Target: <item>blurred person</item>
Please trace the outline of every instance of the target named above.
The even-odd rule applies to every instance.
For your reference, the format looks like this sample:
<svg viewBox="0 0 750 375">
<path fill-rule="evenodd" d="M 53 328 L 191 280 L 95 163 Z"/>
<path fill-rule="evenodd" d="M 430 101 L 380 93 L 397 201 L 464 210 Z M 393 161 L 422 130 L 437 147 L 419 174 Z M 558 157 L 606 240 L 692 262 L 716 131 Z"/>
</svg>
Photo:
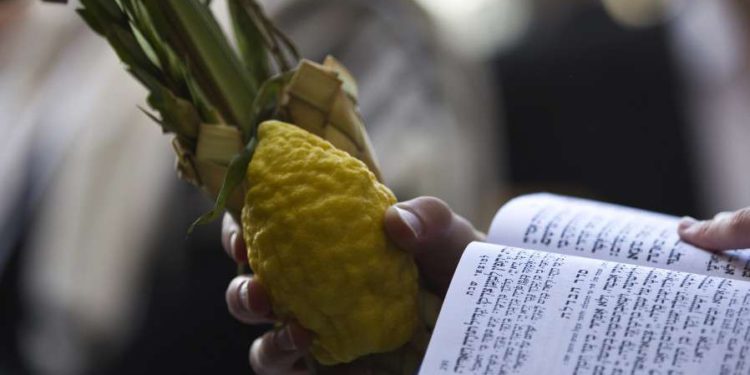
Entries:
<svg viewBox="0 0 750 375">
<path fill-rule="evenodd" d="M 684 105 L 679 97 L 681 82 L 670 47 L 667 25 L 659 23 L 639 28 L 624 27 L 609 16 L 600 0 L 564 1 L 536 0 L 538 10 L 529 28 L 530 32 L 516 45 L 496 56 L 497 82 L 503 93 L 509 155 L 510 183 L 516 185 L 519 192 L 544 190 L 587 197 L 620 204 L 675 214 L 693 212 L 696 206 L 695 179 L 690 155 Z"/>
<path fill-rule="evenodd" d="M 163 177 L 172 173 L 167 140 L 132 108 L 143 99 L 144 92 L 125 75 L 113 55 L 73 14 L 72 9 L 42 5 L 39 1 L 7 0 L 0 3 L 0 126 L 3 135 L 0 148 L 0 225 L 3 240 L 0 250 L 0 276 L 2 281 L 3 349 L 14 352 L 2 358 L 15 358 L 13 367 L 36 373 L 82 373 L 100 355 L 122 347 L 129 333 L 136 329 L 134 316 L 140 307 L 139 288 L 132 287 L 144 277 L 148 257 L 147 238 L 155 232 L 157 215 L 150 219 L 143 214 L 158 206 L 171 180 Z"/>
<path fill-rule="evenodd" d="M 744 166 L 750 158 L 750 126 L 750 70 L 749 55 L 750 6 L 746 0 L 704 1 L 673 0 L 661 1 L 594 0 L 577 2 L 535 0 L 535 15 L 529 33 L 514 47 L 497 55 L 496 63 L 507 122 L 510 182 L 524 189 L 537 190 L 542 189 L 574 194 L 672 214 L 697 213 L 704 215 L 743 206 L 750 200 L 750 176 L 744 172 Z"/>
<path fill-rule="evenodd" d="M 190 364 L 199 372 L 211 368 L 230 371 L 247 368 L 246 364 L 223 357 L 253 335 L 220 313 L 224 280 L 234 274 L 234 267 L 205 250 L 218 246 L 215 239 L 216 226 L 202 229 L 188 241 L 184 241 L 186 225 L 208 207 L 204 199 L 175 179 L 169 141 L 135 106 L 143 102 L 145 91 L 125 73 L 108 45 L 80 21 L 71 7 L 58 7 L 33 0 L 3 1 L 0 37 L 0 126 L 2 130 L 0 166 L 0 225 L 3 243 L 0 251 L 1 369 L 3 373 L 62 374 L 102 373 L 118 359 L 145 367 L 151 358 L 133 348 L 138 343 L 143 349 L 171 345 L 172 351 L 160 354 L 167 361 L 204 353 L 204 361 Z M 174 314 L 192 303 L 189 314 Z"/>
<path fill-rule="evenodd" d="M 690 108 L 690 121 L 698 163 L 697 167 L 702 176 L 700 187 L 706 201 L 705 209 L 716 211 L 729 209 L 750 201 L 750 177 L 746 172 L 750 154 L 750 104 L 750 9 L 750 3 L 741 0 L 718 2 L 692 2 L 676 1 L 672 3 L 676 14 L 672 36 L 675 41 L 675 50 L 680 59 L 683 74 L 687 83 L 687 89 L 684 97 Z M 719 250 L 750 247 L 750 207 L 732 212 L 721 212 L 712 219 L 703 221 L 687 218 L 680 223 L 680 234 L 684 240 L 705 248 Z"/>
<path fill-rule="evenodd" d="M 248 368 L 241 354 L 260 328 L 250 330 L 233 321 L 223 304 L 224 287 L 236 268 L 209 248 L 219 246 L 218 223 L 200 229 L 186 241 L 184 232 L 192 220 L 208 209 L 208 202 L 175 177 L 168 138 L 135 107 L 144 101 L 145 91 L 125 73 L 110 48 L 78 19 L 71 6 L 55 6 L 29 0 L 0 0 L 0 125 L 4 134 L 0 151 L 0 224 L 2 231 L 0 254 L 0 371 L 41 374 L 238 372 Z M 492 115 L 480 101 L 470 97 L 486 90 L 480 70 L 467 69 L 465 63 L 450 59 L 432 38 L 429 23 L 419 9 L 409 2 L 392 0 L 374 4 L 364 1 L 297 1 L 267 2 L 270 11 L 299 43 L 305 56 L 318 60 L 329 53 L 336 55 L 359 78 L 362 112 L 380 156 L 386 181 L 402 199 L 423 192 L 437 195 L 474 216 L 482 203 L 474 199 L 496 183 L 493 174 L 481 172 L 491 150 L 486 132 L 492 130 Z"/>
<path fill-rule="evenodd" d="M 689 134 L 690 157 L 695 163 L 697 190 L 702 203 L 698 210 L 703 213 L 725 211 L 746 205 L 750 200 L 750 176 L 747 172 L 747 166 L 750 161 L 750 106 L 750 3 L 744 0 L 724 1 L 669 1 L 673 15 L 667 20 L 675 56 L 685 85 L 681 97 L 685 104 Z"/>
</svg>

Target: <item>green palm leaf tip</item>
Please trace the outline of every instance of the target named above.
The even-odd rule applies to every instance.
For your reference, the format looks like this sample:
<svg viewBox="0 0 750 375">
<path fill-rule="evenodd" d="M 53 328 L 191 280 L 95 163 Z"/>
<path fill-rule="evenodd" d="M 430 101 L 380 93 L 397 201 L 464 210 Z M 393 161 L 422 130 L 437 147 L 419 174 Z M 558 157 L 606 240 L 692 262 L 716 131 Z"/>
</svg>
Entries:
<svg viewBox="0 0 750 375">
<path fill-rule="evenodd" d="M 242 128 L 251 126 L 249 106 L 256 93 L 258 85 L 253 77 L 247 72 L 229 43 L 210 10 L 198 0 L 161 0 L 144 2 L 155 25 L 164 38 L 184 61 L 188 71 L 195 80 L 203 93 L 220 112 L 227 121 Z"/>
<path fill-rule="evenodd" d="M 127 14 L 112 0 L 81 0 L 82 8 L 77 9 L 78 13 L 93 30 L 106 38 L 120 59 L 129 67 L 137 67 L 143 74 L 147 74 L 157 80 L 161 75 L 159 69 L 152 61 L 143 49 L 130 28 Z M 140 80 L 141 76 L 135 76 Z"/>
<path fill-rule="evenodd" d="M 136 38 L 140 43 L 142 47 L 160 69 L 162 74 L 162 83 L 176 95 L 185 98 L 189 97 L 190 93 L 185 82 L 185 67 L 177 57 L 172 49 L 165 42 L 159 34 L 148 13 L 140 0 L 119 0 L 130 19 L 132 29 Z"/>
<path fill-rule="evenodd" d="M 162 118 L 158 123 L 162 125 L 164 131 L 174 132 L 188 144 L 193 144 L 196 136 L 197 126 L 193 121 L 187 121 L 191 116 L 190 103 L 184 103 L 184 99 L 178 98 L 164 86 L 166 80 L 153 48 L 147 44 L 145 37 L 139 38 L 136 29 L 131 26 L 131 22 L 140 21 L 134 14 L 134 7 L 131 1 L 123 0 L 119 3 L 112 0 L 81 0 L 82 7 L 76 10 L 88 25 L 98 33 L 105 37 L 113 48 L 120 59 L 126 66 L 126 70 L 150 90 L 149 104 L 160 113 Z"/>
</svg>

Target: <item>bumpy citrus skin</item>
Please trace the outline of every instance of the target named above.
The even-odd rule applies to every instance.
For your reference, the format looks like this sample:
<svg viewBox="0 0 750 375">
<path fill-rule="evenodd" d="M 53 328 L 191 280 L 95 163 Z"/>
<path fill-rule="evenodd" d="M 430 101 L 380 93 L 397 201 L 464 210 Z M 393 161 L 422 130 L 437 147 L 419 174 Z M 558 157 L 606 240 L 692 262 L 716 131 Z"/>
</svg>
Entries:
<svg viewBox="0 0 750 375">
<path fill-rule="evenodd" d="M 388 188 L 379 183 L 363 163 L 318 137 L 293 125 L 269 120 L 260 126 L 258 136 L 259 142 L 247 172 L 249 186 L 242 214 L 242 222 L 250 266 L 270 296 L 275 313 L 281 318 L 295 319 L 303 326 L 316 334 L 311 351 L 319 362 L 326 364 L 349 362 L 362 355 L 393 350 L 409 341 L 417 322 L 417 271 L 412 257 L 398 249 L 387 240 L 383 227 L 384 211 L 397 201 Z"/>
</svg>

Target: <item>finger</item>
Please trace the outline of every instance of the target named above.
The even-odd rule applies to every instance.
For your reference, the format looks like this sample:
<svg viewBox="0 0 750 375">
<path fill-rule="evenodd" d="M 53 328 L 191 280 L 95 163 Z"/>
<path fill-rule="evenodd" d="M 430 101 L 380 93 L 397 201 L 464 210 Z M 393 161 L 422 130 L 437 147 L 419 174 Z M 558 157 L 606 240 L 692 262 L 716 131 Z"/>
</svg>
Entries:
<svg viewBox="0 0 750 375">
<path fill-rule="evenodd" d="M 250 324 L 269 323 L 274 320 L 271 308 L 271 303 L 267 294 L 260 284 L 251 276 L 238 276 L 231 281 L 226 291 L 225 296 L 229 312 L 237 319 L 242 322 Z"/>
<path fill-rule="evenodd" d="M 301 360 L 306 350 L 308 350 L 313 340 L 312 334 L 297 324 L 292 322 L 281 329 L 270 331 L 254 341 L 251 347 L 249 356 L 251 366 L 256 373 L 262 375 L 285 374 L 293 374 L 297 375 L 308 374 Z"/>
<path fill-rule="evenodd" d="M 235 262 L 243 264 L 247 262 L 247 251 L 242 237 L 240 228 L 231 215 L 225 212 L 222 223 L 222 244 L 225 251 Z"/>
<path fill-rule="evenodd" d="M 713 220 L 717 220 L 724 219 L 732 215 L 734 213 L 729 211 L 724 211 L 716 214 L 713 218 Z"/>
<path fill-rule="evenodd" d="M 447 204 L 435 197 L 420 197 L 415 199 L 396 204 L 388 209 L 385 216 L 385 228 L 389 236 L 400 248 L 413 254 L 420 269 L 426 280 L 436 293 L 441 294 L 445 293 L 463 251 L 470 242 L 484 239 L 484 235 L 475 229 L 469 221 L 451 211 Z"/>
<path fill-rule="evenodd" d="M 729 214 L 723 213 L 717 214 L 714 219 L 705 221 L 697 221 L 691 218 L 683 218 L 678 227 L 678 232 L 682 240 L 702 248 L 710 250 L 725 250 L 750 248 L 750 208 L 746 208 Z"/>
</svg>

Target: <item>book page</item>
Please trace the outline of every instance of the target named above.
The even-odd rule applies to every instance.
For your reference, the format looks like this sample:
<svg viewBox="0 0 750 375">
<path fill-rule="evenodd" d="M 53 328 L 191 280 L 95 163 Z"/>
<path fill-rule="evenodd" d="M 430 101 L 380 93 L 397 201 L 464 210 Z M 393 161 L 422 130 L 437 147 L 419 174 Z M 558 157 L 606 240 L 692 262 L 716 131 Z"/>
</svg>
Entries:
<svg viewBox="0 0 750 375">
<path fill-rule="evenodd" d="M 451 283 L 420 371 L 422 375 L 445 374 L 514 374 L 521 375 L 604 374 L 745 375 L 750 373 L 750 282 L 680 272 L 475 242 L 466 249 Z"/>
<path fill-rule="evenodd" d="M 666 215 L 604 203 L 543 193 L 517 197 L 508 203 L 496 214 L 488 235 L 488 242 L 517 247 L 526 248 L 654 267 L 750 281 L 750 251 L 737 250 L 720 253 L 706 251 L 680 241 L 677 231 L 678 218 Z"/>
</svg>

